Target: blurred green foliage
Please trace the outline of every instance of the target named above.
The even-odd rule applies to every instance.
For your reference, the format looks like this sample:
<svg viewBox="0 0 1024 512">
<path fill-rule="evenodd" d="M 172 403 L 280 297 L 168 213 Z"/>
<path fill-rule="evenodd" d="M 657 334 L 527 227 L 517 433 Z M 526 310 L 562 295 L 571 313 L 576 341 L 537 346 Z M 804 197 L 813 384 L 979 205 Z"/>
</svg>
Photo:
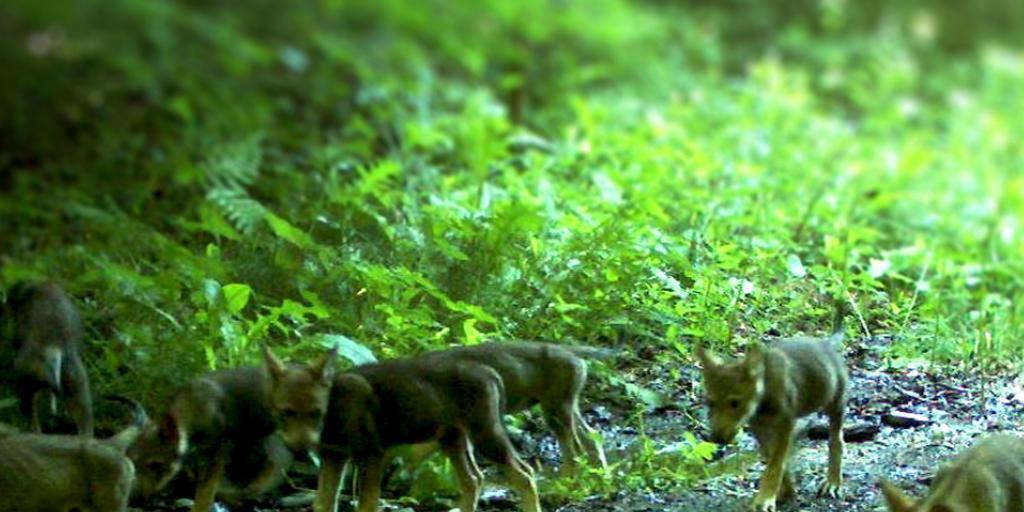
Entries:
<svg viewBox="0 0 1024 512">
<path fill-rule="evenodd" d="M 350 358 L 387 357 L 498 336 L 626 345 L 666 361 L 686 363 L 693 340 L 720 342 L 826 328 L 830 296 L 856 303 L 858 332 L 895 334 L 897 360 L 988 361 L 1021 355 L 1022 313 L 1024 171 L 1024 4 L 1017 2 L 690 1 L 557 0 L 245 2 L 148 0 L 12 1 L 0 3 L 0 206 L 3 286 L 24 278 L 55 277 L 78 298 L 88 325 L 88 364 L 100 391 L 133 391 L 152 403 L 191 373 L 255 360 L 255 343 L 268 340 L 288 355 L 305 356 L 342 341 Z"/>
</svg>

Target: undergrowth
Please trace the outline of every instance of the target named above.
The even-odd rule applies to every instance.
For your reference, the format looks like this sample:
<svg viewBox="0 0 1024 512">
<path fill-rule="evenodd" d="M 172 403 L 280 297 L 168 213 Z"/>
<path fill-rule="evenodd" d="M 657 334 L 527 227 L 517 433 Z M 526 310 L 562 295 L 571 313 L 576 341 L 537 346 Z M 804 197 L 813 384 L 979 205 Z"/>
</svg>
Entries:
<svg viewBox="0 0 1024 512">
<path fill-rule="evenodd" d="M 855 305 L 857 335 L 893 334 L 893 360 L 965 365 L 1020 360 L 1024 185 L 1024 64 L 1015 23 L 1024 17 L 1016 2 L 994 2 L 992 11 L 951 9 L 918 1 L 871 8 L 844 1 L 782 3 L 777 10 L 737 0 L 745 13 L 700 1 L 679 6 L 619 0 L 425 2 L 324 0 L 287 6 L 261 0 L 245 4 L 124 0 L 59 3 L 16 0 L 0 5 L 0 59 L 8 71 L 0 85 L 1 285 L 29 278 L 56 278 L 77 298 L 87 324 L 87 363 L 99 392 L 129 392 L 154 405 L 186 377 L 208 369 L 254 362 L 258 343 L 267 341 L 288 356 L 302 359 L 339 343 L 352 364 L 450 345 L 509 337 L 616 345 L 671 365 L 688 364 L 695 340 L 726 346 L 770 332 L 786 334 L 826 330 L 832 299 Z M 610 489 L 639 474 L 646 486 L 673 469 L 648 452 L 587 480 L 596 489 Z M 678 454 L 685 462 L 702 455 L 700 447 Z"/>
</svg>

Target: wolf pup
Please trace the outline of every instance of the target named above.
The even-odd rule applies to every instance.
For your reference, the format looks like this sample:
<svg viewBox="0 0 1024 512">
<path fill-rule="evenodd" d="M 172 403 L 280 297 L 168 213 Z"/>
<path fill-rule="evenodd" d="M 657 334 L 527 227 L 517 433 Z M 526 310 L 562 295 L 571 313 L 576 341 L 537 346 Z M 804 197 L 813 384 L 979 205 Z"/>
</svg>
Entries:
<svg viewBox="0 0 1024 512">
<path fill-rule="evenodd" d="M 541 406 L 547 424 L 554 432 L 561 448 L 563 474 L 573 470 L 576 457 L 582 452 L 586 454 L 591 464 L 605 468 L 607 464 L 602 447 L 595 439 L 595 432 L 586 422 L 579 410 L 579 399 L 587 378 L 587 364 L 581 357 L 607 357 L 611 352 L 604 349 L 582 346 L 567 346 L 536 342 L 502 342 L 460 347 L 424 354 L 423 358 L 450 359 L 476 362 L 493 368 L 502 377 L 506 399 L 506 413 L 515 413 L 537 404 Z"/>
<path fill-rule="evenodd" d="M 275 434 L 276 429 L 268 402 L 269 380 L 261 367 L 244 367 L 214 372 L 192 380 L 174 396 L 166 413 L 147 425 L 137 440 L 127 451 L 137 468 L 134 496 L 141 500 L 147 499 L 165 487 L 184 467 L 194 474 L 196 484 L 193 511 L 208 512 L 218 496 L 228 499 L 261 494 L 276 486 L 291 462 L 290 453 L 277 446 L 282 444 Z M 243 486 L 231 494 L 222 481 Z"/>
<path fill-rule="evenodd" d="M 734 439 L 740 427 L 749 423 L 766 464 L 752 508 L 764 512 L 776 510 L 776 503 L 792 496 L 795 490 L 789 459 L 793 448 L 796 419 L 817 412 L 824 412 L 829 420 L 829 465 L 827 479 L 820 488 L 819 495 L 838 496 L 842 482 L 842 427 L 845 411 L 845 397 L 848 378 L 840 347 L 843 337 L 843 309 L 837 305 L 832 336 L 824 339 L 794 338 L 782 340 L 770 347 L 754 346 L 742 359 L 726 362 L 698 346 L 696 354 L 702 366 L 703 378 L 711 425 L 711 441 L 726 445 Z"/>
<path fill-rule="evenodd" d="M 80 435 L 92 436 L 93 432 L 92 407 L 88 376 L 79 354 L 82 335 L 82 325 L 77 311 L 69 298 L 60 287 L 52 283 L 17 283 L 8 292 L 3 315 L 13 321 L 16 354 L 13 367 L 13 385 L 23 414 L 31 419 L 31 431 L 38 433 L 42 431 L 39 412 L 40 400 L 48 399 L 52 413 L 56 411 L 56 396 L 63 399 Z"/>
<path fill-rule="evenodd" d="M 502 424 L 503 383 L 500 375 L 492 368 L 472 361 L 453 359 L 400 359 L 359 366 L 333 377 L 319 362 L 310 366 L 286 367 L 268 348 L 264 347 L 265 362 L 272 379 L 271 401 L 285 440 L 293 450 L 309 449 L 317 444 L 322 462 L 314 512 L 335 512 L 341 479 L 350 460 L 357 466 L 358 512 L 375 512 L 379 504 L 381 475 L 392 447 L 437 442 L 451 461 L 460 485 L 460 511 L 475 512 L 483 476 L 473 457 L 472 446 L 500 465 L 512 487 L 519 493 L 526 512 L 540 512 L 540 506 L 532 471 L 517 455 Z"/>
<path fill-rule="evenodd" d="M 0 512 L 43 512 L 66 511 L 97 512 L 122 512 L 126 510 L 134 474 L 133 464 L 125 455 L 126 448 L 137 435 L 146 417 L 138 406 L 134 424 L 109 439 L 99 440 L 88 437 L 13 433 L 9 431 L 0 438 Z"/>
<path fill-rule="evenodd" d="M 953 463 L 939 470 L 933 480 L 927 497 L 915 502 L 886 480 L 881 480 L 880 485 L 890 511 L 895 512 L 1009 512 L 1024 510 L 1024 438 L 1008 434 L 996 434 L 988 437 L 978 442 L 959 456 Z"/>
</svg>

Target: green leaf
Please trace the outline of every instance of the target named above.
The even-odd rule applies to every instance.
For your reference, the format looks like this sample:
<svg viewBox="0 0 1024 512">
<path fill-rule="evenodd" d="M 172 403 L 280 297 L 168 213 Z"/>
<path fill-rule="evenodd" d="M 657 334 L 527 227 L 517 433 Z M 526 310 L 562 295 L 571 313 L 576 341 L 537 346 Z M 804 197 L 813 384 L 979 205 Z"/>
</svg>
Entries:
<svg viewBox="0 0 1024 512">
<path fill-rule="evenodd" d="M 227 309 L 230 313 L 235 314 L 241 311 L 247 304 L 249 300 L 251 292 L 251 287 L 245 284 L 237 283 L 233 283 L 223 286 L 222 290 L 225 300 Z"/>
<path fill-rule="evenodd" d="M 317 294 L 309 290 L 300 290 L 300 294 L 310 305 L 307 311 L 318 319 L 322 320 L 330 317 L 330 311 Z"/>
<path fill-rule="evenodd" d="M 467 344 L 471 345 L 480 343 L 484 338 L 484 334 L 479 331 L 476 327 L 478 320 L 474 318 L 464 320 L 463 327 Z"/>
<path fill-rule="evenodd" d="M 267 210 L 264 217 L 274 233 L 279 237 L 303 249 L 312 249 L 315 245 L 313 239 L 305 232 L 295 227 L 286 220 Z"/>
<path fill-rule="evenodd" d="M 200 228 L 209 233 L 227 238 L 234 241 L 241 241 L 241 234 L 231 225 L 221 212 L 208 203 L 204 203 L 199 204 Z"/>
</svg>

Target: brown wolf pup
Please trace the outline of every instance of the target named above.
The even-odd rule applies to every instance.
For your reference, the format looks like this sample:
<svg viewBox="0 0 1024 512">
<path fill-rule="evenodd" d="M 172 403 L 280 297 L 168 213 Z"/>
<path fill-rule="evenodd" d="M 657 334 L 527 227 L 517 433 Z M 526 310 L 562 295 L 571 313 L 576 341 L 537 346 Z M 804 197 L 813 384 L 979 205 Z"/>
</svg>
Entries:
<svg viewBox="0 0 1024 512">
<path fill-rule="evenodd" d="M 127 453 L 137 467 L 134 496 L 144 501 L 165 487 L 184 467 L 194 474 L 196 485 L 193 511 L 208 512 L 217 496 L 228 499 L 258 495 L 278 485 L 292 458 L 275 434 L 275 426 L 268 401 L 269 381 L 263 369 L 258 367 L 245 367 L 214 372 L 192 380 L 175 395 L 166 413 L 147 425 Z M 242 488 L 233 493 L 227 492 L 222 480 Z"/>
<path fill-rule="evenodd" d="M 126 510 L 134 474 L 133 464 L 125 455 L 125 450 L 138 433 L 146 418 L 139 407 L 134 424 L 109 439 L 99 440 L 89 437 L 12 433 L 9 429 L 0 439 L 0 512 L 43 512 L 66 511 L 95 512 L 120 512 Z"/>
<path fill-rule="evenodd" d="M 77 311 L 69 298 L 60 287 L 52 283 L 18 283 L 8 290 L 4 316 L 13 320 L 16 352 L 13 368 L 13 384 L 23 414 L 30 418 L 32 431 L 38 433 L 42 431 L 39 410 L 41 400 L 48 399 L 52 413 L 56 408 L 56 396 L 63 399 L 80 435 L 93 435 L 92 407 L 88 376 L 80 357 L 80 343 L 82 336 L 82 325 Z"/>
<path fill-rule="evenodd" d="M 839 348 L 843 337 L 843 311 L 837 306 L 832 337 L 823 339 L 793 338 L 782 340 L 770 347 L 755 346 L 740 360 L 726 362 L 698 346 L 696 355 L 702 366 L 703 378 L 711 425 L 711 441 L 726 445 L 734 439 L 740 427 L 749 423 L 766 464 L 752 508 L 761 511 L 775 511 L 777 502 L 793 496 L 795 487 L 789 465 L 797 419 L 818 411 L 824 412 L 829 420 L 829 465 L 827 478 L 818 494 L 837 497 L 842 483 L 842 425 L 844 417 L 847 374 Z"/>
<path fill-rule="evenodd" d="M 404 445 L 438 443 L 451 461 L 460 484 L 460 511 L 475 512 L 481 489 L 482 474 L 473 457 L 471 445 L 501 466 L 512 487 L 518 491 L 527 512 L 540 512 L 540 506 L 532 471 L 517 455 L 502 424 L 503 386 L 500 375 L 488 366 L 465 360 L 413 358 L 393 360 L 360 366 L 333 377 L 324 362 L 333 360 L 333 351 L 323 360 L 309 366 L 287 367 L 264 346 L 265 361 L 273 382 L 271 400 L 285 441 L 294 451 L 318 446 L 322 462 L 314 512 L 336 512 L 340 481 L 350 460 L 358 469 L 358 512 L 373 512 L 377 510 L 382 472 L 389 455 L 389 449 Z"/>
<path fill-rule="evenodd" d="M 612 351 L 593 347 L 560 345 L 536 342 L 500 342 L 460 347 L 424 354 L 424 358 L 454 359 L 478 362 L 492 368 L 502 377 L 506 399 L 506 413 L 515 413 L 536 404 L 540 404 L 547 424 L 554 432 L 561 448 L 563 474 L 570 472 L 575 464 L 575 459 L 581 452 L 586 454 L 591 464 L 604 468 L 607 464 L 602 447 L 595 439 L 595 432 L 586 422 L 579 410 L 579 399 L 587 378 L 587 364 L 581 357 L 608 357 Z"/>
<path fill-rule="evenodd" d="M 939 470 L 933 480 L 927 497 L 916 502 L 884 479 L 879 483 L 891 512 L 1018 512 L 1024 510 L 1024 439 L 1015 435 L 997 434 L 985 438 L 964 452 L 951 464 Z"/>
</svg>

